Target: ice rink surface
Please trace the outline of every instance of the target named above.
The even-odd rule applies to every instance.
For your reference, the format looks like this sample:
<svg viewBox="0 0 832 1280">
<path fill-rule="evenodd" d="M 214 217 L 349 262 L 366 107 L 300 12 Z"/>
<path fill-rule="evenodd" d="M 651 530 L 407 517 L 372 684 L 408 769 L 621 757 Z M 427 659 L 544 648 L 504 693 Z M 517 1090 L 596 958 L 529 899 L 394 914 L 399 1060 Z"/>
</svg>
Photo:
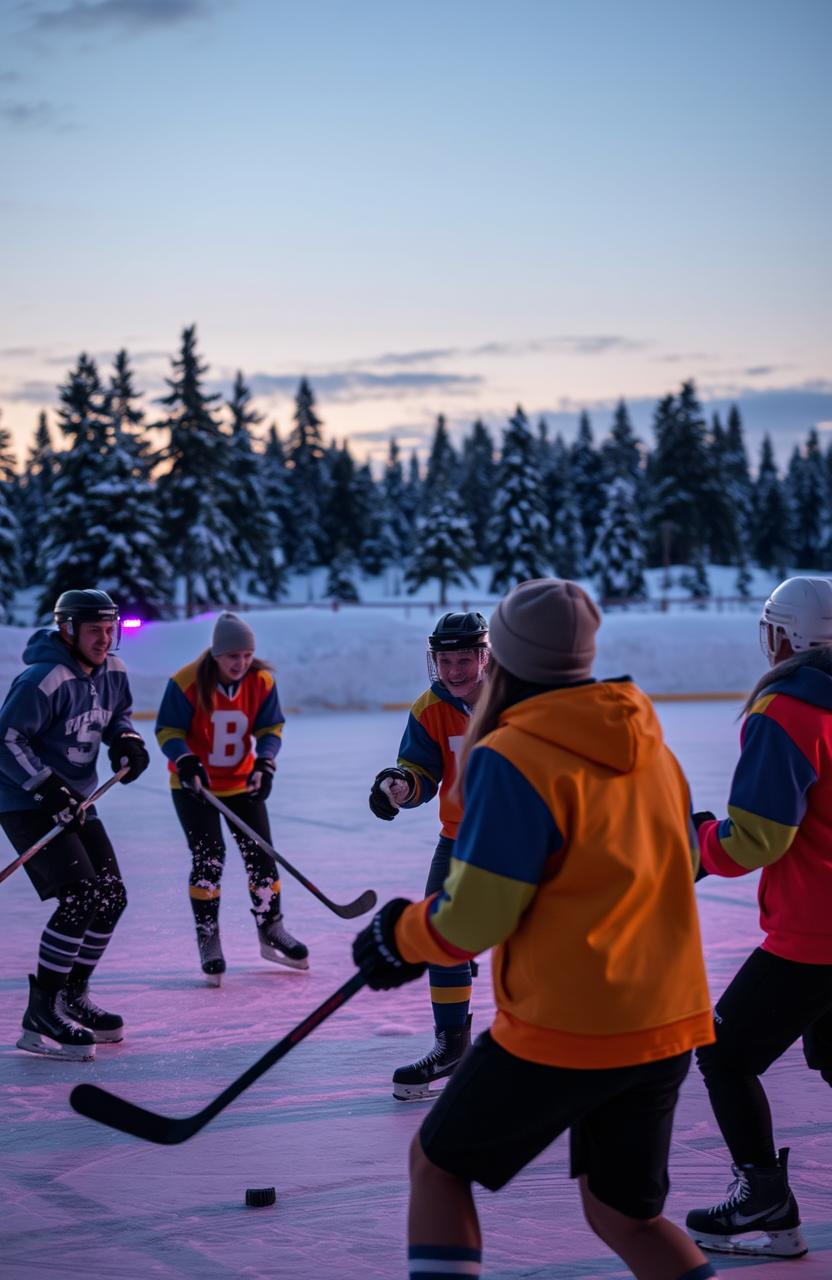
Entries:
<svg viewBox="0 0 832 1280">
<path fill-rule="evenodd" d="M 85 1079 L 172 1116 L 196 1112 L 350 975 L 353 924 L 337 918 L 284 875 L 286 923 L 311 948 L 310 972 L 292 972 L 260 960 L 241 862 L 232 846 L 223 885 L 222 932 L 229 967 L 222 989 L 208 989 L 199 970 L 187 896 L 188 856 L 171 804 L 161 756 L 155 752 L 152 767 L 137 784 L 109 793 L 100 809 L 119 853 L 131 901 L 93 987 L 100 1003 L 123 1014 L 128 1028 L 123 1045 L 99 1047 L 95 1064 L 71 1064 L 36 1058 L 15 1049 L 26 984 L 49 907 L 40 903 L 22 871 L 3 884 L 0 941 L 0 1274 L 7 1280 L 48 1276 L 151 1277 L 390 1280 L 403 1276 L 407 1146 L 429 1104 L 397 1104 L 390 1095 L 390 1072 L 430 1047 L 431 1017 L 425 982 L 388 994 L 360 993 L 201 1133 L 180 1147 L 156 1148 L 76 1117 L 67 1104 L 72 1084 Z M 392 895 L 420 896 L 438 828 L 435 804 L 383 825 L 367 809 L 368 784 L 378 769 L 394 761 L 404 717 L 401 713 L 304 713 L 290 718 L 270 809 L 276 846 L 332 897 L 344 901 L 373 886 L 382 902 Z M 484 1233 L 484 1274 L 491 1280 L 620 1280 L 630 1274 L 582 1223 L 577 1190 L 567 1177 L 567 1142 L 561 1138 L 502 1194 L 478 1193 Z M 811 1252 L 796 1262 L 718 1259 L 719 1272 L 769 1280 L 832 1278 L 832 1096 L 795 1047 L 766 1077 L 779 1144 L 792 1148 L 790 1170 Z M 668 740 L 689 774 L 697 807 L 722 812 L 737 752 L 737 726 L 727 703 L 660 706 Z M 679 1222 L 688 1209 L 721 1200 L 731 1173 L 727 1156 L 694 1068 L 677 1111 L 668 1213 Z M 754 878 L 703 881 L 697 888 L 714 997 L 759 939 Z M 474 1029 L 487 1027 L 492 1009 L 487 963 L 483 963 L 474 993 Z M 274 1185 L 276 1207 L 245 1208 L 245 1188 Z"/>
</svg>

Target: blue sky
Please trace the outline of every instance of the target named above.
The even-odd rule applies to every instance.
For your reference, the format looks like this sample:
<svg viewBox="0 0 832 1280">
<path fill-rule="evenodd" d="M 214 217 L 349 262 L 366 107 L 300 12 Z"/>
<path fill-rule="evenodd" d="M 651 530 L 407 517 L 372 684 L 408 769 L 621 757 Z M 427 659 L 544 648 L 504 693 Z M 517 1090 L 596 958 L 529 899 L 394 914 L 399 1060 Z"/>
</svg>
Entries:
<svg viewBox="0 0 832 1280">
<path fill-rule="evenodd" d="M 258 404 L 286 433 L 293 388 L 302 373 L 311 378 L 328 435 L 351 438 L 358 453 L 380 454 L 392 430 L 405 446 L 424 440 L 440 411 L 461 427 L 479 416 L 498 429 L 518 401 L 571 434 L 578 409 L 588 407 L 601 436 L 616 398 L 626 396 L 647 439 L 652 402 L 692 376 L 709 402 L 740 401 L 752 446 L 766 429 L 776 432 L 782 457 L 813 423 L 832 423 L 830 198 L 832 5 L 825 0 L 704 0 L 559 0 L 283 3 L 277 0 L 0 0 L 0 255 L 0 409 L 21 444 L 79 350 L 92 351 L 104 361 L 122 344 L 135 355 L 139 385 L 157 395 L 183 326 L 194 321 L 218 386 L 241 367 L 258 391 Z"/>
</svg>

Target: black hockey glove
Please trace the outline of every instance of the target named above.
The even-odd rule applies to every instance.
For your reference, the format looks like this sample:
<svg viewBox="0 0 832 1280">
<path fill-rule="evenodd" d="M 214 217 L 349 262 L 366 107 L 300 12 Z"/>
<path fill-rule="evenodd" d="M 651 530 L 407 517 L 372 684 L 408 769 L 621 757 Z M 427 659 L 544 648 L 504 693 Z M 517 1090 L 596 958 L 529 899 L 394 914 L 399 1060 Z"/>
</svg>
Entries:
<svg viewBox="0 0 832 1280">
<path fill-rule="evenodd" d="M 402 959 L 395 944 L 394 935 L 395 926 L 402 913 L 410 904 L 407 899 L 397 898 L 390 901 L 377 912 L 370 923 L 354 939 L 352 951 L 353 959 L 372 990 L 387 990 L 403 985 L 422 976 L 427 968 L 425 963 L 411 964 Z"/>
<path fill-rule="evenodd" d="M 258 756 L 255 760 L 254 767 L 247 777 L 247 790 L 250 797 L 262 802 L 266 801 L 271 793 L 276 766 L 273 758 Z"/>
<path fill-rule="evenodd" d="M 44 810 L 52 815 L 54 821 L 67 828 L 81 826 L 85 820 L 86 812 L 81 806 L 85 798 L 55 774 L 51 772 L 32 792 L 33 798 L 41 805 Z"/>
<path fill-rule="evenodd" d="M 126 767 L 130 768 L 128 774 L 120 780 L 124 785 L 136 780 L 146 770 L 150 762 L 150 757 L 144 742 L 140 735 L 133 731 L 123 731 L 110 744 L 108 749 L 111 766 L 114 772 Z"/>
<path fill-rule="evenodd" d="M 692 820 L 697 831 L 698 832 L 702 823 L 709 820 L 715 820 L 715 814 L 709 811 L 702 811 L 693 814 Z M 709 873 L 700 862 L 699 868 L 695 877 L 695 883 L 707 877 Z"/>
<path fill-rule="evenodd" d="M 196 754 L 188 753 L 178 758 L 175 763 L 183 787 L 198 796 L 200 789 L 210 790 L 210 783 L 206 772 L 201 760 Z"/>
<path fill-rule="evenodd" d="M 407 783 L 409 793 L 408 798 L 412 795 L 415 787 L 415 779 L 411 771 L 398 767 L 384 769 L 377 774 L 372 785 L 369 800 L 369 805 L 375 816 L 383 820 L 392 820 L 398 812 L 399 808 L 391 799 L 381 785 L 386 779 Z"/>
</svg>

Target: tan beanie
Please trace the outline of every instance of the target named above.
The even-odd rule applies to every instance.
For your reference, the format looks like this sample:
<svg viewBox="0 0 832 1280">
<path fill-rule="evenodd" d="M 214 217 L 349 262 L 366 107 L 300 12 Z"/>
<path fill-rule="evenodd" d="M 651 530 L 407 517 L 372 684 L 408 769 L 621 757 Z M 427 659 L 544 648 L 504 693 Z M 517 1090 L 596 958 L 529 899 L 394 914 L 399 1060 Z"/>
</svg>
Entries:
<svg viewBox="0 0 832 1280">
<path fill-rule="evenodd" d="M 602 619 L 596 605 L 581 587 L 572 581 L 553 578 L 542 578 L 521 582 L 505 596 L 491 616 L 489 632 L 491 650 L 500 665 L 516 677 L 534 684 L 567 684 L 589 679 L 596 651 L 595 635 Z"/>
<path fill-rule="evenodd" d="M 250 626 L 242 619 L 230 612 L 223 612 L 218 617 L 214 627 L 211 644 L 211 653 L 214 658 L 228 653 L 241 652 L 253 652 L 255 648 L 255 638 L 254 633 Z"/>
</svg>

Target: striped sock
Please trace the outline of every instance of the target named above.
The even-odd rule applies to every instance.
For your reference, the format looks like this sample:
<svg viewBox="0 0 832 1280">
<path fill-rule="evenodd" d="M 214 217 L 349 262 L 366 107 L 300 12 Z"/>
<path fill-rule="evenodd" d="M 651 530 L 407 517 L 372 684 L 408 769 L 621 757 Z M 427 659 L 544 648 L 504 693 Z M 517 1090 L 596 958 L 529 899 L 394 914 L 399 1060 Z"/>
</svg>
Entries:
<svg viewBox="0 0 832 1280">
<path fill-rule="evenodd" d="M 71 936 L 46 926 L 42 935 L 39 949 L 37 981 L 40 988 L 51 991 L 61 990 L 74 965 L 84 938 Z"/>
<path fill-rule="evenodd" d="M 80 985 L 88 982 L 93 972 L 108 944 L 113 932 L 103 933 L 87 929 L 75 963 L 72 970 L 72 980 Z"/>
<path fill-rule="evenodd" d="M 437 966 L 430 966 L 429 971 L 430 991 L 435 1025 L 437 1029 L 465 1027 L 471 998 L 471 971 L 468 962 L 458 966 L 444 968 Z"/>
<path fill-rule="evenodd" d="M 716 1277 L 717 1273 L 710 1262 L 706 1262 L 679 1277 L 678 1280 L 708 1280 L 712 1277 Z"/>
<path fill-rule="evenodd" d="M 481 1273 L 481 1250 L 467 1247 L 419 1245 L 411 1245 L 408 1250 L 409 1280 L 460 1280 L 460 1277 L 479 1277 Z"/>
</svg>

